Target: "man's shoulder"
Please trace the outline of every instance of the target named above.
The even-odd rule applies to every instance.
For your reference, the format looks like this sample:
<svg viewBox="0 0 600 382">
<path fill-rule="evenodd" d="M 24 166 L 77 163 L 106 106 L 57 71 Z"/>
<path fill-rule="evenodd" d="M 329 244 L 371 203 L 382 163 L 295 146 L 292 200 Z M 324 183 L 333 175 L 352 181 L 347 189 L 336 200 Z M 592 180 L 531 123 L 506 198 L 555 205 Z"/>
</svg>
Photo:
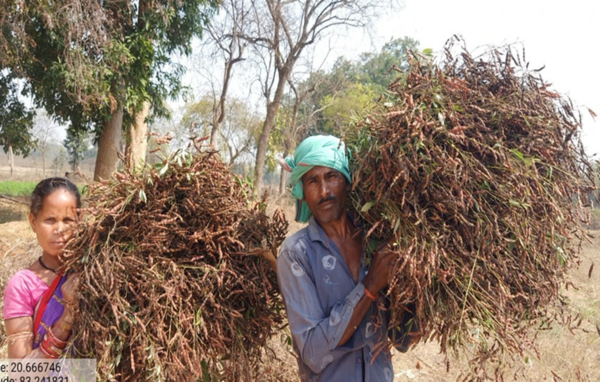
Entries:
<svg viewBox="0 0 600 382">
<path fill-rule="evenodd" d="M 306 226 L 296 232 L 290 236 L 287 237 L 282 244 L 280 252 L 288 252 L 292 251 L 296 252 L 297 251 L 304 252 L 308 243 L 310 242 L 310 239 L 308 230 L 308 226 Z"/>
<path fill-rule="evenodd" d="M 280 280 L 290 277 L 290 272 L 295 276 L 307 274 L 311 274 L 312 263 L 314 263 L 315 253 L 307 227 L 305 227 L 286 238 L 282 245 L 277 258 L 278 278 Z"/>
</svg>

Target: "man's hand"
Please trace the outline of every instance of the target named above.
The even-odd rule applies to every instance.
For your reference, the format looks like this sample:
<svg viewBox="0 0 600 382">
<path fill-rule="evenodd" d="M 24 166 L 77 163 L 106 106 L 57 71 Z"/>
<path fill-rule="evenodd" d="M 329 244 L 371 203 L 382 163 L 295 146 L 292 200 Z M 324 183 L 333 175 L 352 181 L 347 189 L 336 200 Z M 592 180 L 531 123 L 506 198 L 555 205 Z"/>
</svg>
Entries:
<svg viewBox="0 0 600 382">
<path fill-rule="evenodd" d="M 373 259 L 367 276 L 363 279 L 363 283 L 368 291 L 376 295 L 388 284 L 390 270 L 398 257 L 398 253 L 392 250 L 392 244 L 396 238 L 392 238 L 387 240 L 378 247 L 373 255 Z"/>
<path fill-rule="evenodd" d="M 382 289 L 388 284 L 390 270 L 398 257 L 397 253 L 393 251 L 391 243 L 393 243 L 395 238 L 391 238 L 378 246 L 373 256 L 372 262 L 368 274 L 362 281 L 366 290 L 375 295 L 379 294 Z M 373 302 L 369 296 L 365 293 L 355 308 L 349 324 L 339 342 L 338 346 L 342 346 L 351 338 L 361 321 Z"/>
</svg>

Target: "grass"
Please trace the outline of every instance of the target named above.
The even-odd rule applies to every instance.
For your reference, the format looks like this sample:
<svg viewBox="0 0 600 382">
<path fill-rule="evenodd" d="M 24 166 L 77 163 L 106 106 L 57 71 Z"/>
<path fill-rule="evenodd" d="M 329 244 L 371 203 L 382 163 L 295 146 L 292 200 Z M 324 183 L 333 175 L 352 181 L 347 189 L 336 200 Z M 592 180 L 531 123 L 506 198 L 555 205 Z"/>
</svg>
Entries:
<svg viewBox="0 0 600 382">
<path fill-rule="evenodd" d="M 0 182 L 0 195 L 12 197 L 29 197 L 35 188 L 38 182 L 28 181 L 23 181 L 5 180 Z M 77 185 L 79 192 L 83 195 L 83 185 Z"/>
<path fill-rule="evenodd" d="M 0 195 L 10 196 L 14 197 L 21 196 L 30 196 L 38 182 L 24 181 L 18 181 L 6 180 L 4 181 L 0 181 Z"/>
</svg>

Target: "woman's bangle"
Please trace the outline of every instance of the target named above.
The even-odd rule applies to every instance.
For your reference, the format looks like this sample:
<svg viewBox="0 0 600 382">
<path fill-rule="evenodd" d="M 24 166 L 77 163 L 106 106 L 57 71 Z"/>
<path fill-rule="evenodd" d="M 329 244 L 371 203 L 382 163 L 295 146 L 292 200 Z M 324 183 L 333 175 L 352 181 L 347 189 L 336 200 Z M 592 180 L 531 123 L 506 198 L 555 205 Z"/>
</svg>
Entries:
<svg viewBox="0 0 600 382">
<path fill-rule="evenodd" d="M 371 293 L 365 286 L 364 289 L 364 293 L 367 297 L 373 301 L 375 301 L 377 300 L 377 296 Z"/>
<path fill-rule="evenodd" d="M 62 349 L 56 347 L 51 345 L 48 335 L 44 336 L 44 340 L 40 343 L 39 348 L 42 353 L 47 357 L 53 359 L 59 358 L 62 353 Z"/>
<path fill-rule="evenodd" d="M 17 340 L 34 337 L 34 336 L 33 332 L 29 331 L 24 331 L 16 333 L 7 336 L 7 338 L 8 342 L 11 346 L 15 344 Z"/>
<path fill-rule="evenodd" d="M 38 347 L 42 353 L 43 353 L 46 358 L 52 358 L 54 359 L 59 357 L 53 354 L 48 350 L 45 347 L 44 341 L 42 341 Z"/>
<path fill-rule="evenodd" d="M 50 344 L 55 347 L 60 349 L 64 349 L 66 346 L 68 342 L 66 341 L 61 340 L 56 337 L 52 331 L 52 326 L 47 332 L 47 338 Z"/>
</svg>

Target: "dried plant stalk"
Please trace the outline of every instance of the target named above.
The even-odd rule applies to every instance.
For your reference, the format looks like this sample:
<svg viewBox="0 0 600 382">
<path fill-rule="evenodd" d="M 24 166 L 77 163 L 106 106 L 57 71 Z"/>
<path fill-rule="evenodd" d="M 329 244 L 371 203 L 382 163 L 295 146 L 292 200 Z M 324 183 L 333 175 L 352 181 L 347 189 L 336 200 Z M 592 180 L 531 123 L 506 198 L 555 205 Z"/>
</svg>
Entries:
<svg viewBox="0 0 600 382">
<path fill-rule="evenodd" d="M 67 268 L 81 273 L 82 289 L 78 319 L 74 327 L 76 350 L 83 356 L 98 359 L 98 377 L 103 380 L 195 380 L 252 381 L 256 378 L 268 339 L 281 328 L 284 321 L 282 304 L 277 287 L 276 276 L 265 257 L 274 256 L 287 231 L 287 222 L 280 211 L 271 218 L 265 214 L 265 202 L 251 208 L 246 197 L 251 191 L 214 154 L 205 152 L 192 156 L 178 155 L 143 175 L 127 171 L 115 174 L 114 179 L 92 185 L 89 190 L 84 222 L 64 254 Z"/>
<path fill-rule="evenodd" d="M 366 222 L 369 239 L 375 243 L 397 234 L 399 257 L 390 280 L 388 295 L 391 301 L 392 324 L 400 324 L 405 305 L 415 303 L 425 337 L 439 340 L 443 352 L 453 349 L 470 353 L 472 369 L 464 374 L 465 380 L 482 380 L 502 377 L 503 364 L 513 356 L 535 348 L 533 328 L 546 326 L 557 319 L 563 322 L 577 322 L 562 309 L 563 300 L 559 292 L 568 269 L 578 264 L 579 240 L 585 235 L 577 223 L 586 219 L 587 198 L 596 190 L 592 169 L 580 141 L 581 121 L 571 102 L 551 90 L 536 71 L 530 71 L 511 47 L 495 49 L 476 59 L 464 48 L 457 57 L 453 57 L 454 45 L 450 42 L 443 63 L 435 64 L 418 57 L 412 57 L 408 73 L 389 87 L 389 97 L 346 139 L 352 153 L 354 176 L 353 208 Z"/>
</svg>

